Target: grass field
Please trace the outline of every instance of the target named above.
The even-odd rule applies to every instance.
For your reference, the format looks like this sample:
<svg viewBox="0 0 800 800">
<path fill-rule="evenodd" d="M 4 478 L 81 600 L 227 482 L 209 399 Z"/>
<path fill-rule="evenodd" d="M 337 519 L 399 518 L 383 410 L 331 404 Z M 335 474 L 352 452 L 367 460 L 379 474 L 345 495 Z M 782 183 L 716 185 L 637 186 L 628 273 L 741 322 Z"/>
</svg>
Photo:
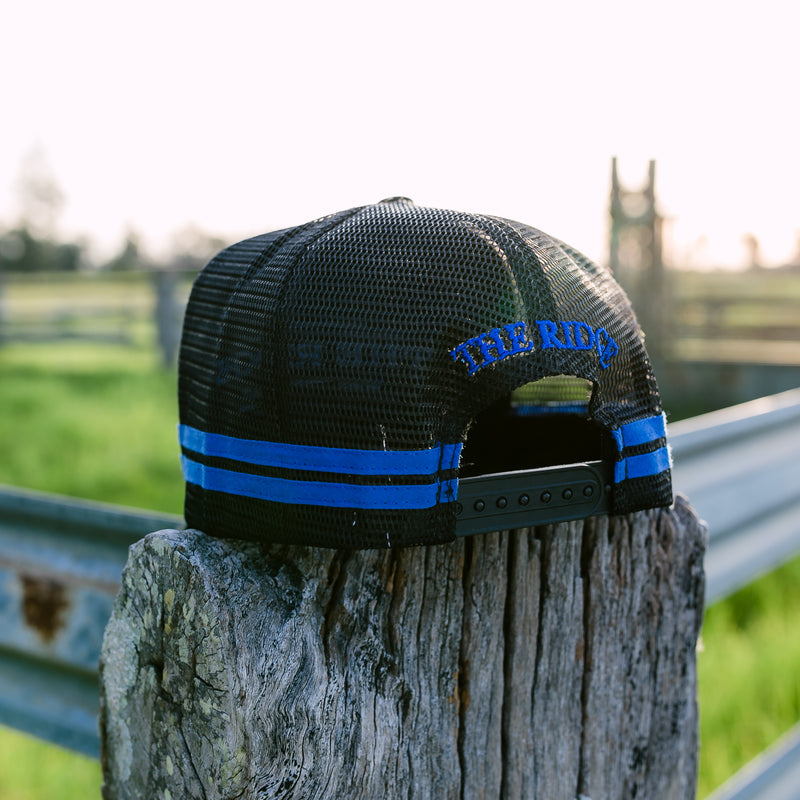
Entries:
<svg viewBox="0 0 800 800">
<path fill-rule="evenodd" d="M 102 778 L 99 762 L 4 728 L 0 728 L 0 799 L 5 800 L 91 800 L 99 797 Z"/>
<path fill-rule="evenodd" d="M 182 512 L 181 476 L 177 446 L 177 397 L 175 372 L 159 369 L 153 351 L 95 345 L 57 344 L 49 345 L 15 345 L 0 349 L 0 408 L 0 451 L 7 455 L 0 462 L 0 483 L 176 513 Z"/>
<path fill-rule="evenodd" d="M 0 483 L 173 513 L 182 512 L 182 486 L 176 437 L 177 403 L 175 372 L 160 369 L 153 350 L 91 345 L 57 344 L 0 346 L 0 453 Z M 0 798 L 4 800 L 81 800 L 100 796 L 100 763 L 0 727 Z"/>
<path fill-rule="evenodd" d="M 756 581 L 736 594 L 708 609 L 704 622 L 698 659 L 701 746 L 698 797 L 702 798 L 794 725 L 800 718 L 800 557 Z"/>
<path fill-rule="evenodd" d="M 152 349 L 71 344 L 0 346 L 0 482 L 171 513 L 181 513 L 182 489 L 175 429 L 177 414 L 175 371 L 162 370 Z M 709 610 L 703 630 L 703 650 L 698 654 L 702 742 L 699 798 L 706 794 L 800 719 L 800 558 Z M 98 763 L 0 728 L 0 799 L 7 800 L 80 799 L 99 796 L 100 772 Z"/>
</svg>

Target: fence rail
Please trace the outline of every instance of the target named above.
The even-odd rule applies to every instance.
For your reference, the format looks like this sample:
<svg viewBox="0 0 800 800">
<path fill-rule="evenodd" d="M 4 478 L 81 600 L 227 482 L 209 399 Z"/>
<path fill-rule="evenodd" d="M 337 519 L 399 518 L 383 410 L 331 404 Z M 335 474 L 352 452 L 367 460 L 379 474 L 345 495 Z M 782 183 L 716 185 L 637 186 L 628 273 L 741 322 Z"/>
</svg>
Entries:
<svg viewBox="0 0 800 800">
<path fill-rule="evenodd" d="M 0 274 L 0 344 L 27 343 L 51 343 L 73 341 L 140 347 L 145 341 L 151 346 L 152 330 L 164 363 L 173 364 L 181 330 L 183 313 L 196 270 L 159 270 L 155 269 L 113 273 L 64 273 Z"/>
<path fill-rule="evenodd" d="M 800 725 L 799 723 L 773 745 L 757 757 L 710 795 L 705 800 L 796 800 L 800 794 Z"/>
<path fill-rule="evenodd" d="M 181 518 L 0 486 L 0 674 L 0 722 L 91 756 L 98 756 L 99 744 L 96 722 L 98 703 L 96 666 L 103 635 L 130 544 L 153 530 L 183 527 Z M 677 423 L 670 427 L 677 490 L 686 495 L 711 528 L 706 563 L 708 603 L 715 602 L 800 552 L 800 489 L 795 456 L 800 450 L 800 393 L 797 389 Z M 728 793 L 725 800 L 741 800 L 762 795 Z M 775 781 L 783 774 L 772 759 L 768 766 Z"/>
<path fill-rule="evenodd" d="M 675 423 L 670 426 L 670 440 L 673 452 L 675 486 L 689 498 L 697 511 L 709 524 L 710 547 L 706 560 L 707 603 L 715 602 L 800 552 L 800 473 L 797 467 L 797 454 L 800 450 L 800 388 Z"/>
<path fill-rule="evenodd" d="M 100 752 L 97 725 L 98 696 L 97 665 L 105 625 L 108 620 L 130 544 L 153 530 L 182 526 L 182 519 L 22 490 L 4 488 L 0 490 L 0 704 L 0 722 L 94 757 Z"/>
</svg>

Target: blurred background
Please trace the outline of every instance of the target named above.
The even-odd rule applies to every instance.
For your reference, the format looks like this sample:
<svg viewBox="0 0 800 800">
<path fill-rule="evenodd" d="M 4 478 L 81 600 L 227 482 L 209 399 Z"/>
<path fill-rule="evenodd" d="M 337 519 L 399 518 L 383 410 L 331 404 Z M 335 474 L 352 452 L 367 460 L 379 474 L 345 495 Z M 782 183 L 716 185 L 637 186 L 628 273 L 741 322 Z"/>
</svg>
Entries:
<svg viewBox="0 0 800 800">
<path fill-rule="evenodd" d="M 32 0 L 6 11 L 1 73 L 0 172 L 0 483 L 179 514 L 183 489 L 177 457 L 176 355 L 182 312 L 193 277 L 212 254 L 235 240 L 390 196 L 407 195 L 420 204 L 505 216 L 539 227 L 610 267 L 630 295 L 646 334 L 670 422 L 800 385 L 800 208 L 796 47 L 800 10 L 783 2 L 674 2 L 666 6 L 637 3 L 402 2 L 270 3 L 141 2 L 129 7 L 85 0 L 69 4 Z M 747 662 L 754 651 L 776 650 L 773 662 L 757 661 L 749 668 L 783 689 L 770 702 L 754 697 L 747 712 L 737 683 L 720 690 L 718 661 L 701 674 L 701 797 L 800 718 L 800 654 L 787 653 L 800 605 L 800 565 L 796 560 L 716 611 L 723 663 Z M 99 792 L 98 764 L 0 728 L 0 797 L 89 797 Z M 753 683 L 752 673 L 730 679 Z"/>
</svg>

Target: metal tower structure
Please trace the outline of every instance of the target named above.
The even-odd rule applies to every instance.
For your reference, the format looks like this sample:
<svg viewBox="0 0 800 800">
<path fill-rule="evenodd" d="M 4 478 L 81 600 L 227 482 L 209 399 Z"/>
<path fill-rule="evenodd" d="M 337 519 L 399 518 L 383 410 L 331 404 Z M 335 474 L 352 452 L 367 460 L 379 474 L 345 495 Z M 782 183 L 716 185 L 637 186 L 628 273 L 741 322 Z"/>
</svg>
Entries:
<svg viewBox="0 0 800 800">
<path fill-rule="evenodd" d="M 657 208 L 655 188 L 655 160 L 649 162 L 647 182 L 640 188 L 632 189 L 621 186 L 616 156 L 612 161 L 610 212 L 609 267 L 628 294 L 647 338 L 647 346 L 651 359 L 661 361 L 664 355 L 664 333 L 666 293 L 662 247 L 663 218 Z"/>
</svg>

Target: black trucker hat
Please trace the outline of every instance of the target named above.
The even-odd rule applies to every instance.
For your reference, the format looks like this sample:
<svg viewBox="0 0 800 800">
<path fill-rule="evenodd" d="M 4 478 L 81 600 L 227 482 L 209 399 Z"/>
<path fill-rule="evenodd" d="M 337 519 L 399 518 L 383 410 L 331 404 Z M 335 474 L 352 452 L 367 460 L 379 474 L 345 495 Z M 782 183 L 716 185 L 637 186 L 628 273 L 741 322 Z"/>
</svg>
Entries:
<svg viewBox="0 0 800 800">
<path fill-rule="evenodd" d="M 611 274 L 565 244 L 529 226 L 498 217 L 421 207 L 404 198 L 394 198 L 239 242 L 217 255 L 196 279 L 186 311 L 179 366 L 180 441 L 186 489 L 186 524 L 220 537 L 343 548 L 389 547 L 447 542 L 460 535 L 668 505 L 672 502 L 670 459 L 657 386 L 632 307 Z"/>
</svg>

